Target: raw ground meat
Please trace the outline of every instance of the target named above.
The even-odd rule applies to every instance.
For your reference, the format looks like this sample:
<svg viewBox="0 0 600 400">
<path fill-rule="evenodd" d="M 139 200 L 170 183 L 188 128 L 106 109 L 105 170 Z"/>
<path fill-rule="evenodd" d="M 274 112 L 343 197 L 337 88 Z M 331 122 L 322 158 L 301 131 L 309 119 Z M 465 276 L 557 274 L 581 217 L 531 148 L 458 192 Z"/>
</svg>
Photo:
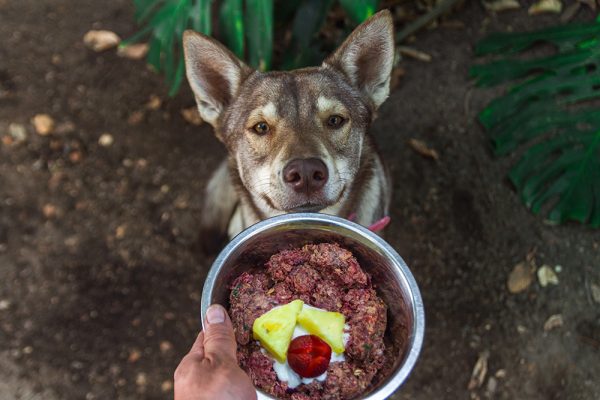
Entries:
<svg viewBox="0 0 600 400">
<path fill-rule="evenodd" d="M 387 308 L 372 286 L 369 275 L 362 270 L 352 253 L 336 244 L 325 243 L 305 246 L 301 248 L 281 251 L 270 258 L 263 269 L 242 273 L 232 284 L 230 298 L 230 312 L 238 344 L 238 362 L 249 374 L 255 386 L 279 398 L 297 400 L 332 399 L 351 399 L 365 391 L 387 360 L 383 338 L 387 322 Z M 276 306 L 286 304 L 295 299 L 300 299 L 311 306 L 343 313 L 349 328 L 350 337 L 346 346 L 345 361 L 330 363 L 325 382 L 314 381 L 309 384 L 303 384 L 293 389 L 288 387 L 286 382 L 280 382 L 273 368 L 273 360 L 261 352 L 261 348 L 251 337 L 254 320 Z"/>
</svg>

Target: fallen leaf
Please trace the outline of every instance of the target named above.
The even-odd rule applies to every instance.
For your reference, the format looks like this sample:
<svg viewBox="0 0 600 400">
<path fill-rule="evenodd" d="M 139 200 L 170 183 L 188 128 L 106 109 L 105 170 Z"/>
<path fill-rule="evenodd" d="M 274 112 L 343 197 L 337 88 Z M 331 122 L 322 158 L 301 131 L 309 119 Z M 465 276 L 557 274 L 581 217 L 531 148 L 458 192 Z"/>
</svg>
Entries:
<svg viewBox="0 0 600 400">
<path fill-rule="evenodd" d="M 50 115 L 46 114 L 38 114 L 33 117 L 31 121 L 34 126 L 36 132 L 41 136 L 45 136 L 53 132 L 55 124 L 54 120 Z"/>
<path fill-rule="evenodd" d="M 552 268 L 547 265 L 543 265 L 538 269 L 537 274 L 538 280 L 541 286 L 544 287 L 548 286 L 549 284 L 556 285 L 559 283 L 558 277 Z"/>
<path fill-rule="evenodd" d="M 187 108 L 181 110 L 181 115 L 183 116 L 184 120 L 193 125 L 198 126 L 202 125 L 203 121 L 200 115 L 196 106 L 191 107 Z"/>
<path fill-rule="evenodd" d="M 543 327 L 544 331 L 549 331 L 553 329 L 558 328 L 563 326 L 563 318 L 561 314 L 557 314 L 550 316 L 545 322 Z"/>
<path fill-rule="evenodd" d="M 89 30 L 84 36 L 83 40 L 85 45 L 92 50 L 96 52 L 100 52 L 116 47 L 120 43 L 121 39 L 117 34 L 111 31 L 105 30 Z"/>
<path fill-rule="evenodd" d="M 407 46 L 398 46 L 397 49 L 399 53 L 408 57 L 416 59 L 422 61 L 426 62 L 430 62 L 432 60 L 432 56 L 426 53 Z"/>
<path fill-rule="evenodd" d="M 509 292 L 513 293 L 518 293 L 523 291 L 527 289 L 531 284 L 533 280 L 533 276 L 535 272 L 535 265 L 532 264 L 526 261 L 517 264 L 513 269 L 509 275 L 507 283 L 508 288 Z"/>
<path fill-rule="evenodd" d="M 562 10 L 562 2 L 559 0 L 540 0 L 535 3 L 527 10 L 530 15 L 535 15 L 543 13 L 560 13 Z"/>
<path fill-rule="evenodd" d="M 487 374 L 489 353 L 488 351 L 483 351 L 485 352 L 480 353 L 479 357 L 473 369 L 472 374 L 470 380 L 468 384 L 468 390 L 473 390 L 480 387 L 483 383 Z"/>
<path fill-rule="evenodd" d="M 118 48 L 117 53 L 120 57 L 122 57 L 134 60 L 139 60 L 145 57 L 148 51 L 149 47 L 147 43 L 138 43 L 140 44 L 135 44 L 124 46 Z"/>
<path fill-rule="evenodd" d="M 162 103 L 162 100 L 156 95 L 151 95 L 149 98 L 148 102 L 146 103 L 145 107 L 150 110 L 155 110 L 159 109 Z"/>
<path fill-rule="evenodd" d="M 499 12 L 509 10 L 519 9 L 521 7 L 519 2 L 516 0 L 483 0 L 483 5 L 486 10 L 494 12 Z"/>
<path fill-rule="evenodd" d="M 438 160 L 439 156 L 438 152 L 434 149 L 432 149 L 426 145 L 423 141 L 413 138 L 408 140 L 409 146 L 414 150 L 421 155 L 425 157 L 435 159 L 433 160 Z"/>
</svg>

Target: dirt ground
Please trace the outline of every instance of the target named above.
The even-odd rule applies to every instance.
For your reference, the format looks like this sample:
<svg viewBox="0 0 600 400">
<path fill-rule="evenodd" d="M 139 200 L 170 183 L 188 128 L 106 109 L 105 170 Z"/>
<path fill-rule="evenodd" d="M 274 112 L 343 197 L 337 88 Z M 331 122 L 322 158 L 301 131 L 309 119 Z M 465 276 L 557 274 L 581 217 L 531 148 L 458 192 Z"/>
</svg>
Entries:
<svg viewBox="0 0 600 400">
<path fill-rule="evenodd" d="M 194 104 L 187 86 L 175 99 L 166 99 L 163 79 L 147 69 L 144 62 L 120 58 L 112 51 L 96 54 L 83 47 L 82 36 L 91 28 L 106 28 L 126 37 L 134 31 L 132 1 L 28 0 L 0 0 L 0 139 L 0 212 L 0 399 L 155 399 L 172 397 L 172 373 L 198 332 L 201 288 L 211 260 L 197 252 L 196 239 L 202 190 L 208 177 L 225 153 L 207 126 L 195 127 L 185 122 L 179 111 Z M 466 73 L 473 60 L 472 45 L 488 31 L 539 27 L 558 22 L 558 17 L 529 17 L 524 9 L 490 17 L 473 0 L 452 18 L 464 22 L 464 29 L 442 27 L 420 33 L 411 45 L 432 55 L 433 62 L 403 60 L 406 74 L 383 107 L 372 129 L 394 176 L 394 200 L 387 238 L 411 266 L 423 294 L 427 316 L 426 339 L 420 360 L 408 381 L 394 397 L 401 399 L 600 399 L 600 305 L 592 300 L 591 284 L 600 285 L 600 233 L 579 225 L 549 226 L 526 210 L 504 177 L 512 159 L 494 159 L 475 115 L 495 92 L 474 89 Z M 537 265 L 560 266 L 559 284 L 543 287 L 536 280 L 523 293 L 510 294 L 505 286 L 509 272 L 534 248 Z M 29 121 L 37 113 L 48 113 L 57 121 L 57 133 L 47 136 L 36 135 Z M 438 162 L 421 157 L 406 144 L 409 138 L 421 139 L 441 154 Z M 467 389 L 477 359 L 488 354 L 487 372 L 480 388 Z M 545 321 L 554 314 L 562 314 L 563 325 L 544 331 Z M 115 138 L 111 147 L 102 147 L 97 141 L 106 131 Z M 164 100 L 156 110 L 145 107 L 152 94 Z M 26 126 L 25 136 L 14 140 L 14 123 Z M 592 14 L 582 10 L 580 18 L 591 20 Z"/>
</svg>

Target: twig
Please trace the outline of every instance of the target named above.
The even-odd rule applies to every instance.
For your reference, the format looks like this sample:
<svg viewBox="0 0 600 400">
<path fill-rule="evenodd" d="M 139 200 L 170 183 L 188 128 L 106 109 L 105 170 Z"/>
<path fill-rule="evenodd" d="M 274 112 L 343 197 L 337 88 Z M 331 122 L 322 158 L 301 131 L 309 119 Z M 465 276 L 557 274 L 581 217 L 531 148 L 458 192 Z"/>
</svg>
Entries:
<svg viewBox="0 0 600 400">
<path fill-rule="evenodd" d="M 445 13 L 453 6 L 459 1 L 457 0 L 444 0 L 426 14 L 420 17 L 411 23 L 396 35 L 396 40 L 398 43 L 404 41 L 407 37 L 411 35 L 441 15 Z"/>
</svg>

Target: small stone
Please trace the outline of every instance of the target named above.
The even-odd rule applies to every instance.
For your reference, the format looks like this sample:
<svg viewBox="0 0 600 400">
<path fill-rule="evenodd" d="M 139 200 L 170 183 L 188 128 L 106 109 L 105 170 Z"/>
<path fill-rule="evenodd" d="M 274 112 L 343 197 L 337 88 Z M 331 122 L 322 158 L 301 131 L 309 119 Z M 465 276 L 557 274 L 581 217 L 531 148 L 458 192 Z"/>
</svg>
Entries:
<svg viewBox="0 0 600 400">
<path fill-rule="evenodd" d="M 138 125 L 143 121 L 144 117 L 144 112 L 139 110 L 131 113 L 128 118 L 127 123 L 132 126 Z"/>
<path fill-rule="evenodd" d="M 537 274 L 538 280 L 541 286 L 544 287 L 548 286 L 550 284 L 554 285 L 558 285 L 559 281 L 558 277 L 552 268 L 547 265 L 543 265 L 538 269 Z"/>
<path fill-rule="evenodd" d="M 170 392 L 173 388 L 173 382 L 170 380 L 166 380 L 161 383 L 161 389 L 163 393 Z"/>
<path fill-rule="evenodd" d="M 138 373 L 136 377 L 136 385 L 141 386 L 146 386 L 147 384 L 147 376 L 145 373 L 141 372 L 142 373 Z"/>
<path fill-rule="evenodd" d="M 133 44 L 126 46 L 119 47 L 117 51 L 118 56 L 134 60 L 139 60 L 146 56 L 149 48 L 148 44 L 144 43 L 139 43 L 137 44 Z"/>
<path fill-rule="evenodd" d="M 162 104 L 162 100 L 156 95 L 151 95 L 148 101 L 145 106 L 147 109 L 152 110 L 156 110 L 160 108 Z"/>
<path fill-rule="evenodd" d="M 41 136 L 45 136 L 53 132 L 55 123 L 52 117 L 47 114 L 38 114 L 33 117 L 31 122 L 34 126 L 36 132 Z"/>
<path fill-rule="evenodd" d="M 527 328 L 525 326 L 521 325 L 517 325 L 517 331 L 519 334 L 523 334 L 527 332 Z"/>
<path fill-rule="evenodd" d="M 115 236 L 117 239 L 121 239 L 124 238 L 126 231 L 126 226 L 124 225 L 120 225 L 116 228 L 115 232 Z"/>
<path fill-rule="evenodd" d="M 21 124 L 16 123 L 12 123 L 9 125 L 8 132 L 9 134 L 15 142 L 22 142 L 26 140 L 27 136 L 27 132 L 25 126 Z"/>
<path fill-rule="evenodd" d="M 114 139 L 112 135 L 109 133 L 104 133 L 99 137 L 98 141 L 99 145 L 103 146 L 104 147 L 109 147 L 114 143 Z"/>
<path fill-rule="evenodd" d="M 160 189 L 161 193 L 165 194 L 169 192 L 170 191 L 170 187 L 167 185 L 165 184 L 160 187 Z"/>
<path fill-rule="evenodd" d="M 33 351 L 33 347 L 31 346 L 27 346 L 23 348 L 22 352 L 27 355 L 32 353 Z"/>
<path fill-rule="evenodd" d="M 506 377 L 507 373 L 505 369 L 500 369 L 495 373 L 495 377 L 499 379 L 504 379 Z"/>
<path fill-rule="evenodd" d="M 173 348 L 173 346 L 171 342 L 167 341 L 161 341 L 160 346 L 160 350 L 162 354 L 170 352 Z"/>
<path fill-rule="evenodd" d="M 3 145 L 9 147 L 7 146 L 11 146 L 14 142 L 14 140 L 11 136 L 7 135 L 4 135 L 1 140 Z"/>
<path fill-rule="evenodd" d="M 529 287 L 533 280 L 533 275 L 535 271 L 535 266 L 527 262 L 522 262 L 520 263 L 516 264 L 509 276 L 507 282 L 508 290 L 513 294 L 521 292 L 525 290 Z"/>
<path fill-rule="evenodd" d="M 69 153 L 69 160 L 74 163 L 78 163 L 82 160 L 83 156 L 81 152 L 77 150 L 76 150 Z"/>
<path fill-rule="evenodd" d="M 564 322 L 561 314 L 556 314 L 549 317 L 544 324 L 544 331 L 548 331 L 552 330 L 556 328 L 562 327 Z"/>
<path fill-rule="evenodd" d="M 141 355 L 142 355 L 140 351 L 136 349 L 134 349 L 130 351 L 128 358 L 128 362 L 130 363 L 134 363 L 138 361 L 141 357 Z"/>
<path fill-rule="evenodd" d="M 45 204 L 42 208 L 42 210 L 44 217 L 48 219 L 53 218 L 57 216 L 57 208 L 53 204 L 47 203 L 49 204 Z"/>
<path fill-rule="evenodd" d="M 2 299 L 1 301 L 0 299 L 0 311 L 2 311 L 7 310 L 10 306 L 10 301 L 6 299 Z"/>
<path fill-rule="evenodd" d="M 198 126 L 202 125 L 203 121 L 200 115 L 196 106 L 195 106 L 187 108 L 181 110 L 181 115 L 183 116 L 184 120 L 193 125 Z"/>
<path fill-rule="evenodd" d="M 105 30 L 89 30 L 84 36 L 83 40 L 85 45 L 92 50 L 96 52 L 104 51 L 116 47 L 120 43 L 121 39 L 117 34 L 111 31 Z"/>
</svg>

